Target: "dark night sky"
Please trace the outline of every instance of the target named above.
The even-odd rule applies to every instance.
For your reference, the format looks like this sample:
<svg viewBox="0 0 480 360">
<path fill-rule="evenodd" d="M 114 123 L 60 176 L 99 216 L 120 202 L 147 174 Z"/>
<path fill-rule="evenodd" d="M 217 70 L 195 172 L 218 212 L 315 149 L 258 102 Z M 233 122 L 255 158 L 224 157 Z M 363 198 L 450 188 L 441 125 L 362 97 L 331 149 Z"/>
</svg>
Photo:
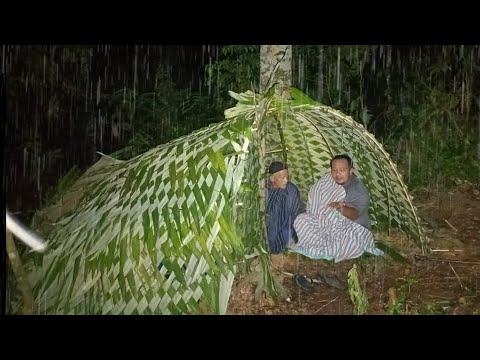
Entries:
<svg viewBox="0 0 480 360">
<path fill-rule="evenodd" d="M 204 75 L 203 66 L 208 63 L 210 58 L 213 63 L 220 52 L 219 46 L 197 45 L 115 45 L 82 47 L 92 49 L 88 78 L 81 71 L 81 59 L 77 56 L 77 61 L 65 58 L 64 46 L 23 45 L 23 46 L 2 46 L 6 56 L 5 66 L 7 75 L 6 87 L 9 93 L 5 98 L 8 114 L 5 162 L 8 166 L 5 170 L 7 185 L 7 202 L 13 211 L 19 211 L 34 207 L 45 193 L 46 189 L 57 181 L 59 176 L 74 165 L 84 168 L 92 163 L 98 156 L 88 150 L 90 146 L 86 126 L 91 116 L 95 116 L 102 108 L 95 105 L 95 95 L 99 79 L 101 80 L 102 95 L 111 93 L 134 86 L 134 74 L 136 74 L 136 87 L 139 92 L 153 91 L 155 72 L 160 66 L 169 73 L 168 77 L 180 88 L 190 88 L 196 92 Z M 42 171 L 41 180 L 38 179 L 35 162 L 35 157 L 57 149 L 62 149 L 61 157 L 52 166 L 50 170 Z M 58 119 L 49 115 L 50 107 L 49 100 L 56 95 L 61 110 Z M 85 83 L 90 85 L 89 93 L 88 110 L 84 107 Z M 57 78 L 49 81 L 42 77 L 46 68 L 46 74 L 56 74 Z M 104 151 L 108 153 L 110 144 L 106 144 Z M 44 190 L 42 194 L 38 194 L 39 186 Z M 26 166 L 27 176 L 22 175 Z M 27 157 L 28 163 L 24 162 Z"/>
</svg>

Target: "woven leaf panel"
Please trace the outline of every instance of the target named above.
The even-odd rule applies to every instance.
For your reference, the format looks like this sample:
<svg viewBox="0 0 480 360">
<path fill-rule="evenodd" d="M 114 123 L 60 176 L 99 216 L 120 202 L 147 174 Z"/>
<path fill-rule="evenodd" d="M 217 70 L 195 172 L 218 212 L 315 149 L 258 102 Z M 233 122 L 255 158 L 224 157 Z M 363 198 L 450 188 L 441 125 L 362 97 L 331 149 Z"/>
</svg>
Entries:
<svg viewBox="0 0 480 360">
<path fill-rule="evenodd" d="M 413 238 L 422 249 L 426 250 L 427 240 L 412 200 L 395 164 L 379 142 L 360 124 L 340 112 L 325 106 L 316 106 L 290 112 L 284 125 L 285 140 L 288 148 L 288 162 L 295 173 L 294 177 L 296 182 L 303 193 L 307 192 L 311 185 L 329 170 L 329 162 L 332 156 L 345 153 L 350 155 L 354 162 L 355 174 L 364 181 L 371 194 L 371 204 L 370 213 L 374 224 L 390 227 L 397 227 Z"/>
<path fill-rule="evenodd" d="M 32 277 L 39 313 L 82 314 L 167 314 L 199 312 L 199 302 L 203 301 L 213 313 L 225 313 L 237 260 L 243 257 L 243 244 L 241 234 L 236 224 L 231 199 L 236 197 L 242 182 L 250 140 L 244 134 L 248 123 L 231 120 L 201 130 L 150 151 L 126 162 L 101 170 L 97 181 L 90 185 L 88 194 L 83 197 L 75 212 L 64 218 L 49 239 L 50 251 L 44 256 L 40 265 L 33 265 Z"/>
<path fill-rule="evenodd" d="M 299 97 L 285 105 L 283 99 L 266 102 L 254 94 L 237 94 L 239 102 L 236 107 L 225 111 L 227 121 L 213 125 L 151 150 L 131 160 L 99 169 L 90 174 L 85 186 L 88 190 L 72 213 L 66 215 L 59 221 L 49 237 L 49 252 L 37 261 L 29 262 L 37 307 L 40 313 L 81 314 L 169 314 L 202 312 L 225 313 L 236 267 L 255 248 L 262 253 L 265 248 L 264 227 L 259 188 L 266 169 L 261 169 L 272 159 L 282 159 L 282 147 L 283 139 L 292 178 L 300 188 L 304 199 L 310 186 L 328 170 L 331 155 L 346 152 L 353 157 L 357 175 L 364 180 L 372 195 L 371 215 L 374 221 L 398 227 L 410 235 L 424 248 L 426 238 L 408 192 L 394 164 L 381 145 L 362 126 L 340 112 L 314 103 L 307 98 Z M 263 160 L 256 116 L 266 110 L 264 133 L 267 155 Z"/>
<path fill-rule="evenodd" d="M 416 209 L 412 203 L 412 199 L 395 164 L 379 142 L 363 126 L 339 111 L 315 102 L 297 90 L 292 88 L 292 96 L 289 100 L 276 99 L 270 103 L 266 119 L 267 123 L 265 135 L 268 151 L 282 149 L 280 132 L 276 127 L 280 124 L 287 155 L 290 177 L 300 187 L 302 198 L 306 199 L 309 187 L 329 170 L 329 163 L 332 156 L 345 153 L 352 157 L 356 173 L 365 183 L 371 194 L 371 204 L 370 213 L 374 224 L 379 228 L 397 227 L 411 237 L 424 252 L 428 250 L 428 241 Z M 281 160 L 283 156 L 282 152 L 267 153 L 267 164 L 274 160 Z M 244 96 L 245 102 L 254 101 L 251 96 Z"/>
</svg>

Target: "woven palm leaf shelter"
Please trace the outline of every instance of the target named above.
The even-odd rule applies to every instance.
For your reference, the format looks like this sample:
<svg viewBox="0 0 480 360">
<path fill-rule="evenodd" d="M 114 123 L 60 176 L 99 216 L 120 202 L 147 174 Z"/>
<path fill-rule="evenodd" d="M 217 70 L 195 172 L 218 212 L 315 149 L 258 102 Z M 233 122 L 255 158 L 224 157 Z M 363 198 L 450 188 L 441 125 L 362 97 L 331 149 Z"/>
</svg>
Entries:
<svg viewBox="0 0 480 360">
<path fill-rule="evenodd" d="M 292 87 L 287 101 L 273 94 L 262 96 L 249 92 L 231 95 L 239 101 L 236 106 L 225 111 L 225 120 L 162 145 L 127 161 L 117 161 L 105 157 L 77 181 L 56 206 L 60 210 L 49 218 L 54 224 L 47 238 L 49 249 L 42 255 L 33 254 L 27 263 L 37 314 L 162 314 L 225 313 L 235 275 L 247 257 L 256 254 L 266 257 L 265 229 L 262 209 L 266 166 L 273 159 L 283 159 L 288 162 L 292 179 L 299 187 L 304 199 L 310 186 L 329 169 L 329 160 L 333 154 L 346 153 L 352 156 L 358 176 L 364 180 L 371 193 L 371 215 L 374 225 L 400 228 L 425 252 L 427 240 L 406 187 L 390 157 L 372 135 L 351 118 L 334 109 L 315 102 Z"/>
</svg>

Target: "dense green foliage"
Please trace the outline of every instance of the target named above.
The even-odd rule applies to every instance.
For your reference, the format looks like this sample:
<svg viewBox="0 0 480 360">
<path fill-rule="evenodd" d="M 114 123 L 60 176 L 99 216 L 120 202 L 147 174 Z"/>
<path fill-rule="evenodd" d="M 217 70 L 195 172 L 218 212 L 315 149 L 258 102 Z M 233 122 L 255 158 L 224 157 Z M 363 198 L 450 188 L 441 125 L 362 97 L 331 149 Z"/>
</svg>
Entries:
<svg viewBox="0 0 480 360">
<path fill-rule="evenodd" d="M 478 107 L 476 103 L 480 94 L 478 73 L 480 69 L 479 46 L 421 46 L 406 48 L 391 46 L 303 46 L 293 46 L 293 85 L 320 102 L 338 109 L 352 116 L 382 141 L 400 167 L 410 187 L 437 185 L 448 187 L 462 181 L 479 182 L 478 153 Z M 232 100 L 228 95 L 228 90 L 239 91 L 258 89 L 259 68 L 259 46 L 222 46 L 222 52 L 217 61 L 205 65 L 204 78 L 198 90 L 181 89 L 165 79 L 155 93 L 138 93 L 134 115 L 130 107 L 119 106 L 119 96 L 110 98 L 110 105 L 116 114 L 123 111 L 124 116 L 133 116 L 133 133 L 123 154 L 123 158 L 140 153 L 155 145 L 162 143 L 223 118 L 223 110 L 233 105 Z"/>
</svg>

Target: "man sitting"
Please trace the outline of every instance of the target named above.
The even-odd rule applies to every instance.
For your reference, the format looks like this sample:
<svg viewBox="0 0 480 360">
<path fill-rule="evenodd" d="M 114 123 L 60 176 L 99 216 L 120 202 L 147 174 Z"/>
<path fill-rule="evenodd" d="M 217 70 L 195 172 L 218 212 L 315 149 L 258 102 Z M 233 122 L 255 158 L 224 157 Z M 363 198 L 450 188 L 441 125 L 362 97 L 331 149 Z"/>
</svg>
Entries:
<svg viewBox="0 0 480 360">
<path fill-rule="evenodd" d="M 368 212 L 370 201 L 370 196 L 368 190 L 361 180 L 353 173 L 353 163 L 351 158 L 347 155 L 337 155 L 330 160 L 331 174 L 334 181 L 345 189 L 345 200 L 328 204 L 328 206 L 337 210 L 344 216 L 370 230 L 371 230 L 371 223 Z"/>
<path fill-rule="evenodd" d="M 358 257 L 366 251 L 376 255 L 383 255 L 382 251 L 376 248 L 371 230 L 371 223 L 368 213 L 370 197 L 367 188 L 353 173 L 353 163 L 349 155 L 337 155 L 330 161 L 331 171 L 314 184 L 309 192 L 306 213 L 298 216 L 295 221 L 294 227 L 298 235 L 298 243 L 291 245 L 290 249 L 311 258 L 333 260 L 337 262 Z"/>
<path fill-rule="evenodd" d="M 270 253 L 274 254 L 278 254 L 284 251 L 289 244 L 297 241 L 297 235 L 293 226 L 295 219 L 300 212 L 302 212 L 304 207 L 301 201 L 299 190 L 288 178 L 288 168 L 281 161 L 274 161 L 269 167 L 269 172 L 270 176 L 267 180 L 266 189 L 267 230 Z"/>
</svg>

